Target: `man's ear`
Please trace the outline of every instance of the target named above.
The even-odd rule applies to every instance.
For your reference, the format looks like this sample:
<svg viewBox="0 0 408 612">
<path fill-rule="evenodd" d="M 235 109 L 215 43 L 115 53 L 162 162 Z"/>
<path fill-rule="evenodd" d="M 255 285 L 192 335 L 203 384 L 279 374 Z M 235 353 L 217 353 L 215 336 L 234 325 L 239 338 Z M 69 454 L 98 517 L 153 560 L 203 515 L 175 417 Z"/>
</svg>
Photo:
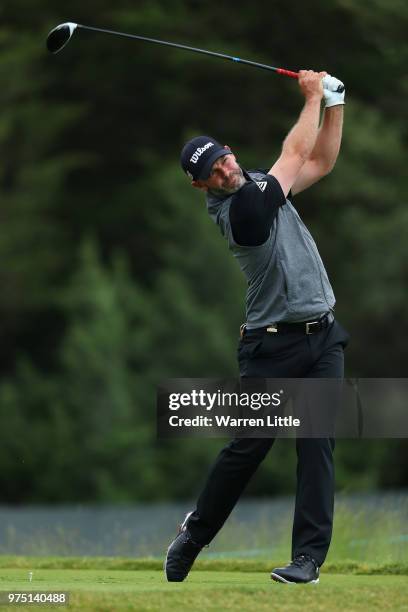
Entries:
<svg viewBox="0 0 408 612">
<path fill-rule="evenodd" d="M 199 180 L 192 180 L 192 186 L 205 192 L 209 191 L 208 190 L 208 187 L 203 181 Z"/>
</svg>

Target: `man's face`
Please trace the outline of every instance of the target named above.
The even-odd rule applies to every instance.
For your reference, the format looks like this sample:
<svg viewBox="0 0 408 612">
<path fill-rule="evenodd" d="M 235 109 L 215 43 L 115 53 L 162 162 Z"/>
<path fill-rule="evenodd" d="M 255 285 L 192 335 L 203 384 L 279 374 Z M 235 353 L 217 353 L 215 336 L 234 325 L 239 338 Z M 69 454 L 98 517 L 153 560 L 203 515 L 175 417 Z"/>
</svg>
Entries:
<svg viewBox="0 0 408 612">
<path fill-rule="evenodd" d="M 192 181 L 193 186 L 205 191 L 209 191 L 217 195 L 228 195 L 234 193 L 240 189 L 245 182 L 242 170 L 238 164 L 234 155 L 231 153 L 218 158 L 213 164 L 209 178 L 205 180 Z"/>
</svg>

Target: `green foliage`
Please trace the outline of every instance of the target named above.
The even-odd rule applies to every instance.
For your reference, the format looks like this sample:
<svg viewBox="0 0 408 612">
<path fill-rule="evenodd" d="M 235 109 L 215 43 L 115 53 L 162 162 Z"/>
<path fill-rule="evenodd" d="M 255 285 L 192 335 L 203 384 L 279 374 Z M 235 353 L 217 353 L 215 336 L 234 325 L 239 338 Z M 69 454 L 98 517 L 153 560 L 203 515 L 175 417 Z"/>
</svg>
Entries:
<svg viewBox="0 0 408 612">
<path fill-rule="evenodd" d="M 163 442 L 155 437 L 155 388 L 164 377 L 236 376 L 235 354 L 239 325 L 244 318 L 245 283 L 217 229 L 208 218 L 201 194 L 192 190 L 177 163 L 182 142 L 197 132 L 209 133 L 232 146 L 244 167 L 272 166 L 284 137 L 299 113 L 301 99 L 292 80 L 198 55 L 78 31 L 63 53 L 52 57 L 43 50 L 47 30 L 68 18 L 52 2 L 41 0 L 32 5 L 18 0 L 1 4 L 0 107 L 0 246 L 2 298 L 0 302 L 0 447 L 0 483 L 7 501 L 39 501 L 156 499 L 195 495 L 220 441 Z M 113 4 L 103 0 L 96 7 L 76 0 L 70 4 L 72 20 L 198 46 L 294 69 L 311 66 L 329 71 L 344 80 L 348 91 L 342 152 L 334 172 L 320 184 L 296 198 L 295 204 L 315 236 L 336 291 L 338 317 L 353 336 L 347 352 L 347 372 L 354 376 L 405 376 L 407 319 L 405 297 L 407 271 L 406 96 L 408 90 L 406 33 L 408 8 L 401 0 L 289 3 L 260 1 L 256 8 L 242 3 L 231 6 L 183 0 L 168 4 L 161 0 Z M 339 487 L 351 489 L 407 485 L 406 443 L 340 441 L 336 450 Z M 295 458 L 292 445 L 279 441 L 248 491 L 257 495 L 293 490 Z M 281 464 L 293 466 L 283 476 Z"/>
</svg>

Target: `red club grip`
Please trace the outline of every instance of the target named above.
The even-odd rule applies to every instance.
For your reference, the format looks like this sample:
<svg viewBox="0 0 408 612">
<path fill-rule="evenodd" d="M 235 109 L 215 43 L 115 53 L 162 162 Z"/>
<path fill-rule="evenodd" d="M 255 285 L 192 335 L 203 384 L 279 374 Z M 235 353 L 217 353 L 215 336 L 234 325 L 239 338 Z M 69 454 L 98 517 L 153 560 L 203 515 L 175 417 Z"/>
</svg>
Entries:
<svg viewBox="0 0 408 612">
<path fill-rule="evenodd" d="M 299 76 L 300 75 L 296 72 L 295 72 L 281 68 L 277 68 L 277 72 L 280 74 L 294 78 L 298 78 Z"/>
</svg>

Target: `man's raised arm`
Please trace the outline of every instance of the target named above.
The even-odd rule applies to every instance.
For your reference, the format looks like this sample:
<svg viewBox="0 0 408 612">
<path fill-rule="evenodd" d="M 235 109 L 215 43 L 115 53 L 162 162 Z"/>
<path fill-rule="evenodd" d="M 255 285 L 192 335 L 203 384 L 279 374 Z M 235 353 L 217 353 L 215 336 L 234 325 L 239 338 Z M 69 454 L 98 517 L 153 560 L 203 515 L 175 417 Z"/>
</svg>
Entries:
<svg viewBox="0 0 408 612">
<path fill-rule="evenodd" d="M 310 156 L 315 146 L 318 134 L 320 114 L 320 105 L 323 94 L 322 78 L 327 74 L 323 72 L 319 73 L 303 70 L 299 72 L 299 86 L 305 98 L 305 103 L 298 120 L 285 139 L 280 157 L 269 171 L 279 182 L 285 196 L 289 193 L 303 166 Z"/>
<path fill-rule="evenodd" d="M 344 108 L 344 97 L 345 95 L 344 88 L 342 92 L 333 91 L 340 85 L 344 85 L 339 80 L 328 75 L 323 79 L 324 91 L 324 97 L 326 105 L 321 125 L 315 145 L 311 153 L 309 158 L 303 166 L 292 188 L 293 195 L 309 187 L 328 174 L 333 168 L 335 164 L 339 153 L 342 135 Z"/>
</svg>

